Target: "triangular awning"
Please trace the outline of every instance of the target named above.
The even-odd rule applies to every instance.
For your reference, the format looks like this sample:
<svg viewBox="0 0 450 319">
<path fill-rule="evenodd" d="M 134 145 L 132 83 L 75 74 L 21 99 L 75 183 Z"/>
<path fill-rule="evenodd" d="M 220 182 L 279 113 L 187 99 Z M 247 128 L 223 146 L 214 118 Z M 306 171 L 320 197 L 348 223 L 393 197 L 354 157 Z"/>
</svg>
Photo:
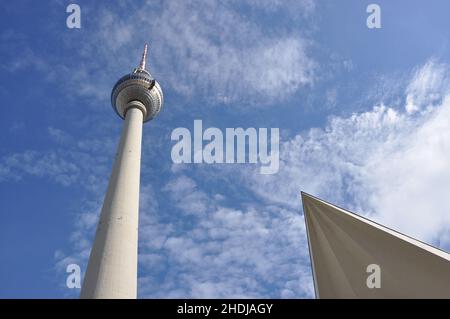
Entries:
<svg viewBox="0 0 450 319">
<path fill-rule="evenodd" d="M 409 237 L 362 217 L 302 192 L 303 209 L 306 222 L 309 246 L 316 294 L 317 298 L 450 298 L 450 254 Z"/>
</svg>

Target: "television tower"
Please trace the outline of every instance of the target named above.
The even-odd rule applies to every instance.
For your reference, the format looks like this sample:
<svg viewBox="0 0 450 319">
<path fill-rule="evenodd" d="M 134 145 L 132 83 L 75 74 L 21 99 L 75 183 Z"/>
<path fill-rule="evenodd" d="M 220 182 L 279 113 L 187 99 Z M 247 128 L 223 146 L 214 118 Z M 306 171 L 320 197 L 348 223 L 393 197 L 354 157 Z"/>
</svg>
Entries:
<svg viewBox="0 0 450 319">
<path fill-rule="evenodd" d="M 111 101 L 113 109 L 125 122 L 122 131 L 120 140 L 96 232 L 81 292 L 80 298 L 133 299 L 137 297 L 138 222 L 140 171 L 142 130 L 143 123 L 152 119 L 159 113 L 163 103 L 163 94 L 160 86 L 146 69 L 147 45 L 145 45 L 140 64 L 133 72 L 120 78 L 113 88 L 111 95 Z"/>
</svg>

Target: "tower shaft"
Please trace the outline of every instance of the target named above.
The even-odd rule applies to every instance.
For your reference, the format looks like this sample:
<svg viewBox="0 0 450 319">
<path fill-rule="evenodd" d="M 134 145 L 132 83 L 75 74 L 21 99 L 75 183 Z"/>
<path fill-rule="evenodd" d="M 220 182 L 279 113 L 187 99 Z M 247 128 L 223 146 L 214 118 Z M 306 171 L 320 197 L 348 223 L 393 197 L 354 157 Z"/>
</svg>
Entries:
<svg viewBox="0 0 450 319">
<path fill-rule="evenodd" d="M 81 292 L 81 298 L 106 298 L 110 299 L 123 298 L 137 298 L 137 268 L 138 246 L 138 224 L 140 169 L 142 131 L 144 115 L 141 107 L 142 103 L 133 101 L 125 115 L 125 121 L 106 195 L 104 201 L 94 241 Z"/>
</svg>

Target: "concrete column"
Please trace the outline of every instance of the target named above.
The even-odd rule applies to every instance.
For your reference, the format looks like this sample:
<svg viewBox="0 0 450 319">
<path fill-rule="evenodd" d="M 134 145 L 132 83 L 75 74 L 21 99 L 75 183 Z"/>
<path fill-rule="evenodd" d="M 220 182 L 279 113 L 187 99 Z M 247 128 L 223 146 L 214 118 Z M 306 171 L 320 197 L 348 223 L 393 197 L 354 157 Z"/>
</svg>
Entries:
<svg viewBox="0 0 450 319">
<path fill-rule="evenodd" d="M 126 114 L 123 129 L 114 164 L 96 233 L 94 242 L 81 291 L 81 298 L 103 298 L 114 299 L 118 298 L 133 299 L 137 297 L 137 264 L 138 242 L 138 221 L 139 199 L 141 144 L 143 120 L 143 106 L 140 102 L 132 101 Z"/>
</svg>

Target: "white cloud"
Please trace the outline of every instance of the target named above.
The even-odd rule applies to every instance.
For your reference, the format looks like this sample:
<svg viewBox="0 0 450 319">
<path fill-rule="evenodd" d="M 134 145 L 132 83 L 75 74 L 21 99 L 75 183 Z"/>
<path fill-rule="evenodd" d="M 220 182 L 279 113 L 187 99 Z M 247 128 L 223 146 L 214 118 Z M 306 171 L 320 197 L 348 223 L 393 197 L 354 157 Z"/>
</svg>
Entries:
<svg viewBox="0 0 450 319">
<path fill-rule="evenodd" d="M 232 106 L 243 105 L 262 106 L 288 98 L 301 89 L 314 83 L 316 63 L 309 54 L 310 41 L 302 33 L 293 33 L 286 29 L 285 22 L 279 23 L 273 20 L 268 28 L 267 21 L 251 19 L 239 10 L 243 2 L 218 2 L 192 0 L 155 3 L 150 1 L 138 6 L 131 0 L 113 8 L 108 6 L 90 8 L 90 13 L 98 18 L 85 27 L 86 33 L 71 37 L 65 43 L 67 49 L 77 54 L 69 59 L 60 57 L 44 58 L 27 46 L 26 40 L 16 37 L 14 45 L 21 48 L 21 54 L 3 62 L 2 67 L 9 71 L 27 69 L 33 67 L 45 74 L 47 80 L 56 81 L 73 96 L 89 97 L 93 103 L 106 102 L 114 79 L 131 70 L 138 62 L 144 42 L 150 42 L 149 68 L 163 85 L 186 98 L 198 100 L 209 106 L 214 106 L 217 102 Z M 282 13 L 285 19 L 303 19 L 315 10 L 311 0 L 280 2 L 265 2 L 252 0 L 247 3 L 254 10 Z M 32 65 L 25 61 L 34 61 Z"/>
<path fill-rule="evenodd" d="M 443 93 L 447 93 L 449 88 L 449 78 L 448 80 L 449 73 L 448 66 L 444 64 L 441 64 L 433 60 L 431 60 L 420 68 L 416 70 L 414 77 L 407 88 L 406 94 L 406 104 L 405 108 L 408 113 L 413 113 L 419 111 L 420 109 L 430 107 L 437 103 L 441 102 L 442 96 Z"/>
<path fill-rule="evenodd" d="M 60 129 L 56 128 L 50 126 L 49 128 L 48 126 L 48 133 L 53 140 L 58 143 L 62 143 L 70 141 L 70 137 L 67 133 Z"/>
<path fill-rule="evenodd" d="M 450 152 L 450 125 L 448 121 L 450 114 L 450 95 L 446 95 L 441 104 L 429 114 L 424 115 L 420 122 L 415 125 L 413 130 L 399 133 L 396 142 L 388 154 L 380 152 L 367 161 L 366 174 L 363 181 L 366 186 L 365 198 L 367 202 L 377 214 L 377 218 L 383 222 L 395 226 L 405 232 L 416 236 L 429 242 L 438 240 L 437 234 L 450 225 L 450 218 L 448 206 L 450 202 L 447 195 L 450 188 L 450 171 L 448 163 L 448 159 Z"/>
<path fill-rule="evenodd" d="M 69 134 L 65 131 L 58 128 L 48 127 L 48 135 L 55 143 L 54 147 L 49 149 L 41 148 L 38 150 L 37 148 L 9 154 L 0 158 L 0 181 L 10 180 L 17 181 L 27 176 L 33 176 L 48 179 L 66 187 L 76 184 L 82 186 L 93 194 L 98 195 L 103 195 L 104 188 L 111 168 L 110 163 L 113 152 L 116 146 L 116 138 L 111 136 L 97 139 L 80 139 L 77 141 Z"/>
<path fill-rule="evenodd" d="M 226 197 L 201 189 L 194 179 L 185 175 L 176 175 L 165 186 L 162 193 L 157 194 L 152 186 L 146 184 L 141 190 L 140 225 L 140 247 L 139 264 L 142 269 L 139 279 L 139 297 L 183 298 L 190 297 L 196 298 L 293 297 L 313 297 L 312 285 L 306 241 L 304 222 L 299 212 L 272 206 L 267 207 L 253 203 L 242 209 L 234 209 L 223 206 Z M 167 194 L 177 210 L 163 211 L 158 202 L 165 199 L 161 194 Z"/>
<path fill-rule="evenodd" d="M 79 167 L 64 156 L 60 156 L 57 152 L 52 151 L 44 153 L 33 151 L 26 151 L 22 153 L 11 154 L 5 157 L 0 161 L 0 180 L 9 180 L 7 179 L 17 180 L 21 179 L 23 175 L 29 175 L 39 177 L 48 177 L 60 184 L 67 187 L 77 181 L 79 174 Z"/>
<path fill-rule="evenodd" d="M 203 191 L 199 191 L 197 185 L 193 179 L 183 175 L 171 181 L 164 187 L 163 191 L 164 190 L 170 192 L 171 199 L 175 204 L 183 212 L 187 214 L 202 215 L 207 211 L 210 206 L 209 200 L 207 196 Z"/>
<path fill-rule="evenodd" d="M 158 28 L 158 32 L 155 36 L 155 58 L 162 73 L 160 78 L 167 81 L 169 86 L 178 92 L 192 97 L 205 96 L 213 102 L 231 103 L 238 100 L 244 103 L 259 104 L 266 104 L 289 96 L 300 88 L 313 82 L 314 63 L 307 53 L 308 42 L 298 34 L 290 34 L 272 24 L 271 33 L 266 32 L 264 24 L 247 19 L 231 6 L 213 2 L 193 1 L 189 2 L 172 2 L 162 10 L 161 14 L 150 24 L 150 28 Z M 283 12 L 289 11 L 290 7 L 284 7 Z M 144 19 L 148 18 L 148 14 L 144 14 Z"/>
<path fill-rule="evenodd" d="M 289 11 L 290 14 L 294 15 L 305 16 L 310 14 L 315 10 L 316 5 L 314 0 L 273 0 L 269 1 L 263 0 L 247 0 L 245 2 L 253 7 L 260 8 L 265 10 L 269 12 L 272 12 L 281 10 L 285 11 Z M 286 7 L 290 8 L 290 10 L 285 10 Z"/>
<path fill-rule="evenodd" d="M 304 223 L 302 217 L 296 212 L 258 206 L 245 210 L 236 210 L 222 207 L 209 211 L 206 216 L 195 221 L 194 225 L 182 233 L 169 235 L 158 255 L 164 259 L 154 257 L 154 253 L 143 255 L 140 260 L 149 262 L 160 271 L 161 264 L 165 264 L 167 272 L 163 278 L 154 273 L 147 273 L 140 278 L 141 297 L 164 297 L 222 298 L 312 296 L 311 275 L 309 271 L 306 245 L 304 236 Z"/>
<path fill-rule="evenodd" d="M 372 218 L 405 233 L 434 244 L 449 248 L 447 239 L 450 221 L 448 192 L 450 188 L 450 168 L 448 161 L 450 150 L 450 95 L 447 66 L 433 62 L 429 62 L 416 71 L 405 93 L 405 97 L 414 95 L 415 104 L 420 112 L 412 114 L 411 109 L 399 110 L 380 103 L 369 111 L 344 118 L 340 117 L 331 118 L 325 129 L 314 128 L 302 133 L 283 143 L 281 147 L 280 174 L 271 176 L 254 175 L 248 186 L 267 201 L 281 206 L 300 209 L 299 191 L 302 190 L 363 214 L 369 214 Z"/>
</svg>

